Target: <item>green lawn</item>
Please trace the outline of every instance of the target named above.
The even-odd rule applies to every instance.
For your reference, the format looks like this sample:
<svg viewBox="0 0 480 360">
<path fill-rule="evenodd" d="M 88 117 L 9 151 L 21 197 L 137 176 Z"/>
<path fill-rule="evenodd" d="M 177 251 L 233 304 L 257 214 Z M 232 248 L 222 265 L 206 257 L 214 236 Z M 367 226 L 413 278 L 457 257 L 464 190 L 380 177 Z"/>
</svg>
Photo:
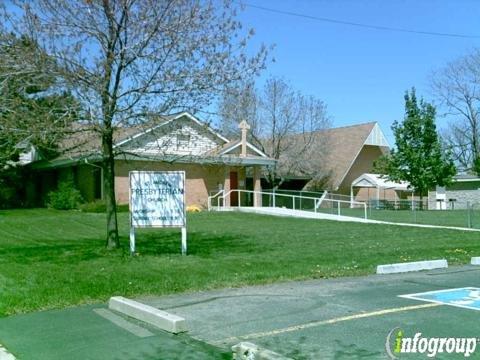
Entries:
<svg viewBox="0 0 480 360">
<path fill-rule="evenodd" d="M 460 227 L 468 227 L 468 210 L 424 210 L 420 211 L 402 210 L 377 210 L 373 209 L 368 211 L 368 217 L 371 219 L 386 221 L 412 223 L 447 226 Z M 479 212 L 477 210 L 471 212 L 471 220 L 473 228 L 480 228 L 480 223 L 478 218 Z"/>
<path fill-rule="evenodd" d="M 420 211 L 402 210 L 389 210 L 367 209 L 367 215 L 368 219 L 392 222 L 411 223 L 435 225 L 458 227 L 463 227 L 467 228 L 469 225 L 468 217 L 469 215 L 467 210 L 424 210 Z M 341 215 L 359 217 L 364 218 L 364 209 L 357 208 L 353 209 L 342 207 L 340 210 Z M 480 228 L 480 210 L 476 208 L 476 209 L 470 212 L 472 228 Z M 326 213 L 337 214 L 338 212 L 338 208 L 321 208 L 319 211 Z"/>
<path fill-rule="evenodd" d="M 480 228 L 480 208 L 476 206 L 469 212 L 461 209 L 457 210 L 424 210 L 420 211 L 404 210 L 389 210 L 370 208 L 367 209 L 367 216 L 369 219 L 392 222 L 412 223 L 458 227 L 469 227 L 469 215 L 472 228 Z M 364 209 L 362 206 L 351 209 L 349 203 L 340 203 L 340 209 L 337 202 L 324 202 L 318 210 L 320 212 L 337 215 L 339 210 L 341 215 L 364 218 Z M 291 197 L 276 196 L 275 207 L 285 207 L 290 209 L 294 208 L 299 210 L 314 211 L 314 199 L 304 199 L 297 197 L 294 203 Z M 263 202 L 264 206 L 273 206 L 273 201 L 271 196 L 263 195 Z"/>
<path fill-rule="evenodd" d="M 110 252 L 104 249 L 104 215 L 39 209 L 32 210 L 0 211 L 0 316 L 42 309 L 63 307 L 77 304 L 104 301 L 113 295 L 133 296 L 153 294 L 157 295 L 214 288 L 264 283 L 292 279 L 320 278 L 373 273 L 377 264 L 425 259 L 446 258 L 452 263 L 468 263 L 470 256 L 480 256 L 480 233 L 300 219 L 281 218 L 237 213 L 197 213 L 188 216 L 189 242 L 189 256 L 180 256 L 180 230 L 147 230 L 138 232 L 137 241 L 138 256 L 132 258 L 128 253 L 128 213 L 119 213 L 121 239 L 124 250 Z"/>
</svg>

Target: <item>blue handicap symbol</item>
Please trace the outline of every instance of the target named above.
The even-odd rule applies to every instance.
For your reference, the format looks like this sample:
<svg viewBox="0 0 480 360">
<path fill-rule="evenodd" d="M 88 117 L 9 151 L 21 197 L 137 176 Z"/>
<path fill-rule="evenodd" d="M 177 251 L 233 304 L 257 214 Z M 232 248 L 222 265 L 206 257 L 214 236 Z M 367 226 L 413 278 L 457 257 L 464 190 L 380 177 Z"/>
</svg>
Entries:
<svg viewBox="0 0 480 360">
<path fill-rule="evenodd" d="M 421 293 L 402 295 L 399 297 L 417 300 L 442 304 L 465 308 L 476 310 L 480 310 L 480 288 L 470 287 L 461 288 L 451 289 L 432 291 Z"/>
</svg>

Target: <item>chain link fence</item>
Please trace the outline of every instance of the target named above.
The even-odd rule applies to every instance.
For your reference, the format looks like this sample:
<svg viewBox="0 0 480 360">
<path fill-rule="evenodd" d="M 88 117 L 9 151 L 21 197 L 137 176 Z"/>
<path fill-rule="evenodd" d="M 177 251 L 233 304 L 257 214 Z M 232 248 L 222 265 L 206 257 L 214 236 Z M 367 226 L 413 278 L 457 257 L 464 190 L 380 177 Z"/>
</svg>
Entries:
<svg viewBox="0 0 480 360">
<path fill-rule="evenodd" d="M 406 223 L 459 227 L 470 228 L 480 228 L 480 204 L 477 203 L 463 202 L 443 204 L 441 209 L 429 209 L 428 200 L 424 199 L 423 201 L 415 200 L 399 200 L 395 201 L 379 200 L 371 200 L 367 202 L 367 210 L 369 219 L 384 221 Z"/>
<path fill-rule="evenodd" d="M 351 203 L 348 195 L 321 192 L 274 189 L 265 189 L 261 195 L 263 207 L 274 207 L 308 211 L 338 215 L 365 218 L 382 221 L 390 222 L 431 225 L 480 229 L 480 203 L 472 202 L 449 202 L 441 204 L 434 204 L 442 209 L 433 209 L 427 198 L 410 200 L 379 200 L 373 199 L 366 201 L 366 213 L 362 202 Z M 246 192 L 238 194 L 239 206 L 253 206 L 253 193 Z M 223 206 L 223 200 L 215 197 L 212 201 L 213 206 Z"/>
</svg>

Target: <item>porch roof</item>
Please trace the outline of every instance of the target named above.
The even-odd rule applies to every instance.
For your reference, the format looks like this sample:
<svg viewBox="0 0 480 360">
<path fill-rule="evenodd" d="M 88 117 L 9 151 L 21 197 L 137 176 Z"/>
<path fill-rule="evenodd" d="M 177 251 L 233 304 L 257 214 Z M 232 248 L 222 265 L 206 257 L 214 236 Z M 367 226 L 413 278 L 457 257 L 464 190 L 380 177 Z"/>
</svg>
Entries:
<svg viewBox="0 0 480 360">
<path fill-rule="evenodd" d="M 366 187 L 386 189 L 391 189 L 401 191 L 414 191 L 410 188 L 410 184 L 407 182 L 396 182 L 390 181 L 385 175 L 365 173 L 359 177 L 352 182 L 351 187 Z"/>
<path fill-rule="evenodd" d="M 193 163 L 191 164 L 242 166 L 252 166 L 256 165 L 265 166 L 271 166 L 275 164 L 275 160 L 268 158 L 257 156 L 252 156 L 242 157 L 229 155 L 215 156 L 196 156 L 160 155 L 142 155 L 123 153 L 115 157 L 115 160 L 144 161 L 158 161 L 172 163 Z M 32 169 L 44 169 L 66 167 L 84 163 L 87 164 L 102 162 L 102 156 L 98 153 L 83 156 L 64 158 L 60 158 L 49 160 L 39 161 L 31 164 Z"/>
</svg>

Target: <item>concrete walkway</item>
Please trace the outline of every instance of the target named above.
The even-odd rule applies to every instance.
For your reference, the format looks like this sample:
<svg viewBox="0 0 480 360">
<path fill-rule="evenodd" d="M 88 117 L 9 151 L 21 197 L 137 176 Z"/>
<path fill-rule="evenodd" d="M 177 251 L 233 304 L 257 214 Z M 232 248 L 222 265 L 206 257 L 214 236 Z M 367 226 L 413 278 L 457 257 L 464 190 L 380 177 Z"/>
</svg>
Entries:
<svg viewBox="0 0 480 360">
<path fill-rule="evenodd" d="M 305 218 L 337 221 L 346 222 L 352 222 L 393 225 L 424 228 L 445 229 L 458 230 L 465 231 L 480 232 L 480 229 L 460 227 L 447 226 L 409 223 L 391 222 L 368 219 L 323 213 L 319 212 L 316 213 L 311 211 L 295 210 L 285 208 L 271 207 L 235 207 L 225 208 L 219 207 L 221 208 L 211 208 L 216 211 L 236 211 L 260 214 L 267 215 L 289 217 Z"/>
</svg>

